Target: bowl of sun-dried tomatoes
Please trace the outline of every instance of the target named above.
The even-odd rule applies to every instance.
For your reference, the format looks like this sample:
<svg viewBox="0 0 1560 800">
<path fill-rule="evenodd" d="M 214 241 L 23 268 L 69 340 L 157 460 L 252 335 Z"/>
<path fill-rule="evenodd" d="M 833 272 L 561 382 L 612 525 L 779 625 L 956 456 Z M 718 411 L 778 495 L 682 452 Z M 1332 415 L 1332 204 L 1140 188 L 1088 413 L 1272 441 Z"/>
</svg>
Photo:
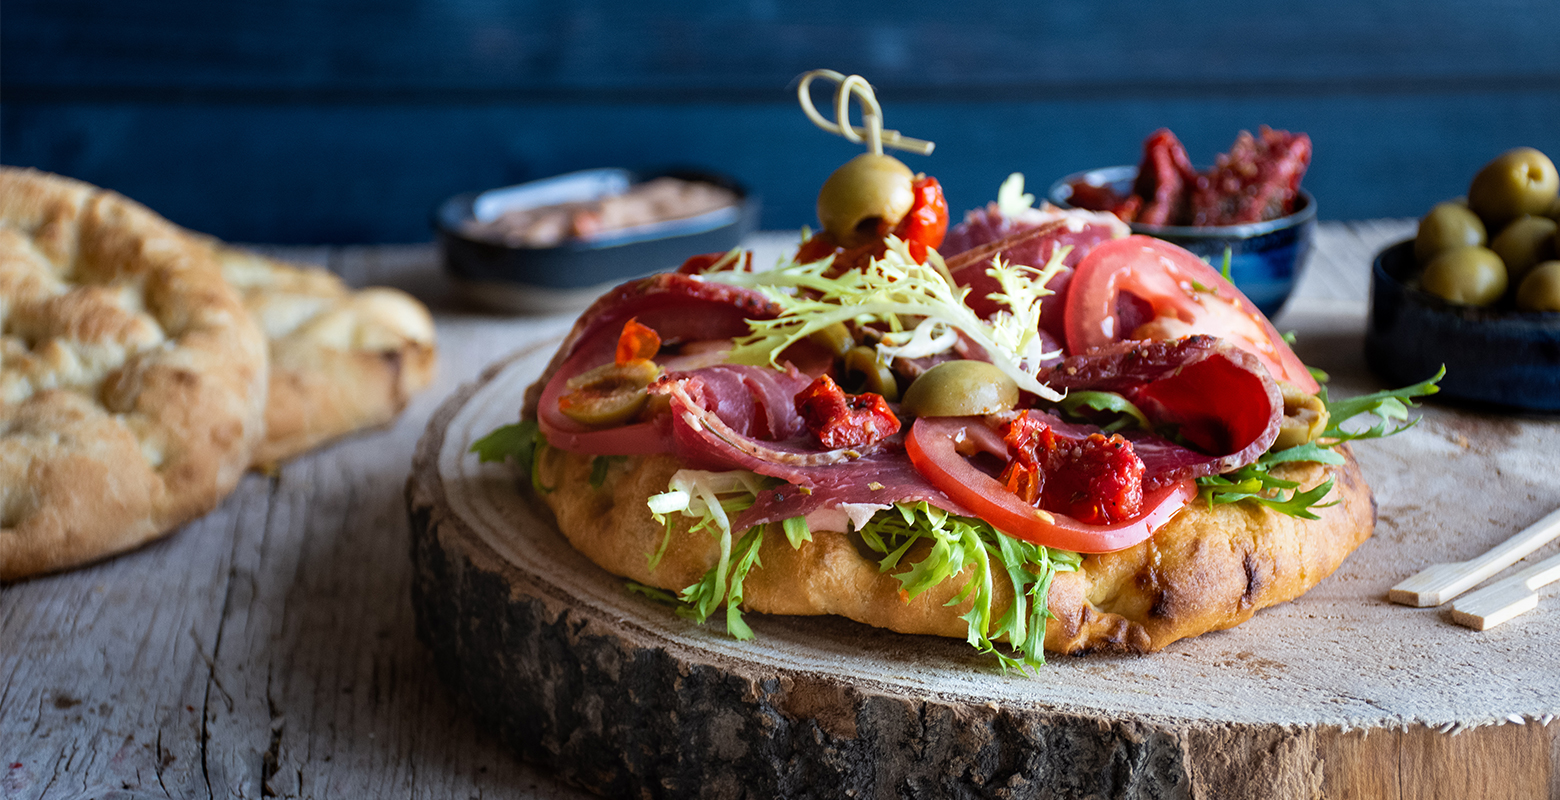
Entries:
<svg viewBox="0 0 1560 800">
<path fill-rule="evenodd" d="M 1219 155 L 1212 166 L 1200 169 L 1192 165 L 1184 147 L 1169 129 L 1161 129 L 1147 137 L 1141 164 L 1098 168 L 1068 175 L 1050 186 L 1049 198 L 1056 205 L 1111 212 L 1129 224 L 1133 231 L 1170 241 L 1208 260 L 1216 268 L 1224 268 L 1226 256 L 1232 281 L 1269 317 L 1279 312 L 1299 278 L 1311 250 L 1316 217 L 1315 199 L 1299 185 L 1311 159 L 1311 143 L 1307 134 L 1273 130 L 1263 126 L 1255 136 L 1243 130 L 1227 153 Z"/>
</svg>

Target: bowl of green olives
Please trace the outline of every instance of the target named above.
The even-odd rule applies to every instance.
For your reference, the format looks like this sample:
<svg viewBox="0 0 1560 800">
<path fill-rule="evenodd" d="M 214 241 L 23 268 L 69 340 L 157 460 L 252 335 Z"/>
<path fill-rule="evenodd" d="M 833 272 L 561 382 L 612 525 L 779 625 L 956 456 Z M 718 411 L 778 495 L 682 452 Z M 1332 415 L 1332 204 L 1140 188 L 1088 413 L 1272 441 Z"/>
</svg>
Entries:
<svg viewBox="0 0 1560 800">
<path fill-rule="evenodd" d="M 1440 397 L 1493 408 L 1535 412 L 1560 412 L 1560 222 L 1560 177 L 1549 158 L 1533 148 L 1516 148 L 1489 162 L 1473 179 L 1466 197 L 1437 204 L 1420 221 L 1415 238 L 1386 247 L 1374 260 L 1365 350 L 1370 367 L 1389 382 L 1400 384 L 1425 380 L 1445 365 Z"/>
<path fill-rule="evenodd" d="M 1312 249 L 1317 212 L 1315 199 L 1309 192 L 1299 189 L 1290 213 L 1273 219 L 1244 224 L 1200 226 L 1184 225 L 1152 225 L 1129 221 L 1132 232 L 1165 240 L 1188 250 L 1220 269 L 1228 253 L 1232 281 L 1265 314 L 1271 317 L 1277 314 L 1292 293 Z M 1066 176 L 1052 184 L 1048 195 L 1051 202 L 1063 208 L 1094 207 L 1093 203 L 1075 202 L 1075 192 L 1080 185 L 1106 191 L 1113 197 L 1131 196 L 1139 168 L 1133 164 L 1095 169 Z"/>
</svg>

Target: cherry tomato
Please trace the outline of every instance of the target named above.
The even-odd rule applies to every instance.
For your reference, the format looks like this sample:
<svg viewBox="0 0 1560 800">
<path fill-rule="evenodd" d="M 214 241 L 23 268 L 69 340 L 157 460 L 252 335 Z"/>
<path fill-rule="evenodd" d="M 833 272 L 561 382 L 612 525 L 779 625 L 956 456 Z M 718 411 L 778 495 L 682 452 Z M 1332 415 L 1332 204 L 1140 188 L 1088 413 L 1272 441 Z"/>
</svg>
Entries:
<svg viewBox="0 0 1560 800">
<path fill-rule="evenodd" d="M 1220 337 L 1257 357 L 1275 379 L 1287 381 L 1314 395 L 1320 386 L 1266 318 L 1239 290 L 1217 271 L 1186 250 L 1155 238 L 1136 235 L 1099 244 L 1078 264 L 1067 293 L 1065 323 L 1068 351 L 1077 354 L 1126 338 L 1173 340 L 1196 332 Z M 1131 319 L 1134 315 L 1147 317 L 1140 325 Z"/>
<path fill-rule="evenodd" d="M 1000 436 L 986 427 L 982 419 L 975 417 L 917 418 L 906 439 L 906 451 L 915 469 L 938 489 L 1008 535 L 1040 545 L 1085 553 L 1102 553 L 1124 549 L 1145 540 L 1197 494 L 1194 482 L 1186 479 L 1143 494 L 1139 516 L 1109 525 L 1090 525 L 1062 514 L 1037 509 L 1010 491 L 996 478 L 959 453 L 959 443 L 974 440 L 977 448 L 991 453 L 1006 447 Z"/>
</svg>

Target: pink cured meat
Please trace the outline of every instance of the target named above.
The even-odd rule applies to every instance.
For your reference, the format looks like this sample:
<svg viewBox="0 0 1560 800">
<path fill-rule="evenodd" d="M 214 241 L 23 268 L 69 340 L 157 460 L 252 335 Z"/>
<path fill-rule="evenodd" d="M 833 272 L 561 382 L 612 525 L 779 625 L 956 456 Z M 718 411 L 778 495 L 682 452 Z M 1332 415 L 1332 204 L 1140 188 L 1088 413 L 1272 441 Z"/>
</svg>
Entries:
<svg viewBox="0 0 1560 800">
<path fill-rule="evenodd" d="M 1062 221 L 1056 231 L 1023 242 L 1001 253 L 1004 261 L 1042 269 L 1059 246 L 1073 247 L 1062 262 L 1069 267 L 1052 279 L 1047 287 L 1057 294 L 1043 300 L 1041 328 L 1059 341 L 1064 340 L 1063 315 L 1065 291 L 1071 276 L 1071 269 L 1098 243 L 1129 235 L 1130 229 L 1111 213 L 1080 210 L 1065 210 L 1046 204 L 1015 216 L 1004 215 L 993 202 L 985 208 L 967 212 L 964 221 L 949 231 L 940 252 L 948 258 L 1019 233 Z M 986 259 L 954 271 L 953 276 L 959 284 L 972 288 L 966 302 L 970 308 L 983 316 L 990 316 L 1004 307 L 986 297 L 999 289 L 996 280 L 985 273 L 991 262 Z"/>
<path fill-rule="evenodd" d="M 663 273 L 624 283 L 600 297 L 579 318 L 527 396 L 522 416 L 535 415 L 540 392 L 569 360 L 581 353 L 579 372 L 611 361 L 623 325 L 630 317 L 655 330 L 665 344 L 732 338 L 749 332 L 748 319 L 771 319 L 779 313 L 779 307 L 760 293 L 750 289 L 701 280 L 697 277 L 673 273 Z"/>
<path fill-rule="evenodd" d="M 1199 335 L 1169 342 L 1124 341 L 1068 358 L 1036 376 L 1042 382 L 1058 390 L 1097 390 L 1118 392 L 1137 405 L 1156 424 L 1178 425 L 1182 436 L 1205 450 L 1203 454 L 1144 433 L 1129 436 L 1145 466 L 1145 491 L 1174 480 L 1218 474 L 1252 463 L 1276 441 L 1283 417 L 1283 399 L 1275 382 L 1254 356 L 1215 337 Z"/>
</svg>

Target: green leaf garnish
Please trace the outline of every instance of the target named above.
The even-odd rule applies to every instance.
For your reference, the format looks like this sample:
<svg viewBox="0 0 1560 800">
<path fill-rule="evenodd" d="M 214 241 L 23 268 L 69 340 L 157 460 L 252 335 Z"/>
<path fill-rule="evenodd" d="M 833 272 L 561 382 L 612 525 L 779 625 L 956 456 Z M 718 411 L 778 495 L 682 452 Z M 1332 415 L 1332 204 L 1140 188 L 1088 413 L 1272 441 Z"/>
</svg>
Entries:
<svg viewBox="0 0 1560 800">
<path fill-rule="evenodd" d="M 502 426 L 473 442 L 469 451 L 477 454 L 481 463 L 499 462 L 511 457 L 517 467 L 528 476 L 535 491 L 542 494 L 551 493 L 556 487 L 543 486 L 536 465 L 548 444 L 545 437 L 541 433 L 535 420 L 525 419 L 518 423 Z"/>
<path fill-rule="evenodd" d="M 1408 409 L 1417 407 L 1416 399 L 1435 394 L 1439 391 L 1438 382 L 1445 374 L 1444 364 L 1432 378 L 1410 386 L 1337 401 L 1331 400 L 1324 386 L 1319 395 L 1329 411 L 1329 426 L 1320 436 L 1325 439 L 1333 439 L 1340 442 L 1384 437 L 1398 433 L 1416 424 L 1418 419 L 1410 420 Z M 1372 415 L 1379 421 L 1376 425 L 1353 431 L 1346 430 L 1342 424 L 1365 415 Z"/>
<path fill-rule="evenodd" d="M 1146 430 L 1153 430 L 1153 426 L 1142 411 L 1134 404 L 1118 393 L 1106 391 L 1076 390 L 1071 392 L 1057 404 L 1067 414 L 1079 417 L 1078 408 L 1083 407 L 1098 411 L 1112 412 L 1122 416 L 1118 419 L 1102 427 L 1103 432 L 1112 433 L 1131 427 Z"/>
<path fill-rule="evenodd" d="M 613 464 L 620 463 L 626 460 L 626 456 L 595 456 L 592 460 L 589 484 L 593 489 L 598 489 L 603 486 Z"/>
</svg>

